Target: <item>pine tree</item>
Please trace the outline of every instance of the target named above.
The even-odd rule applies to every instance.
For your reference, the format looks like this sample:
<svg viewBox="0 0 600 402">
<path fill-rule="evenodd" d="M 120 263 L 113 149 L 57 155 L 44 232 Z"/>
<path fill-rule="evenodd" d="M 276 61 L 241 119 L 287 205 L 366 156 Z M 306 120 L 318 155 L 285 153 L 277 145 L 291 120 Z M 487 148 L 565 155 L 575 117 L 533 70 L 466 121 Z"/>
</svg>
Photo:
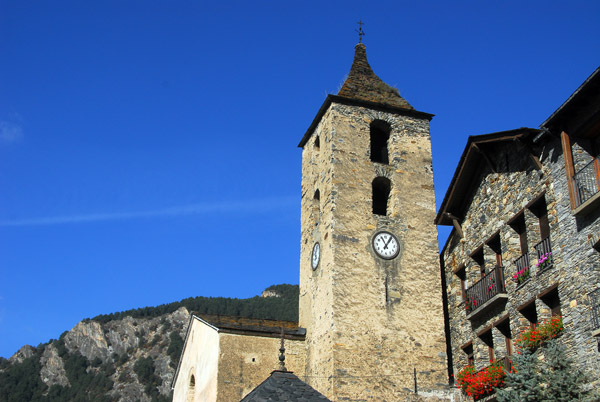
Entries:
<svg viewBox="0 0 600 402">
<path fill-rule="evenodd" d="M 537 352 L 533 353 L 530 349 L 526 349 L 511 357 L 511 361 L 513 368 L 507 375 L 505 379 L 505 387 L 496 390 L 497 398 L 499 402 L 513 402 L 515 401 L 532 402 L 541 400 L 541 391 L 539 370 L 537 370 L 538 358 Z"/>
<path fill-rule="evenodd" d="M 598 401 L 598 396 L 591 395 L 589 391 L 584 391 L 585 384 L 588 379 L 578 368 L 574 366 L 573 361 L 567 357 L 565 352 L 566 347 L 554 340 L 547 343 L 543 349 L 545 357 L 545 361 L 541 368 L 541 376 L 544 381 L 545 387 L 542 392 L 543 400 L 563 402 L 580 401 Z"/>
<path fill-rule="evenodd" d="M 587 381 L 587 377 L 581 372 L 565 354 L 565 347 L 559 343 L 554 338 L 535 350 L 524 348 L 516 355 L 512 356 L 513 371 L 507 374 L 504 387 L 496 390 L 496 394 L 498 402 L 547 401 L 572 402 L 590 402 L 599 400 L 599 396 L 590 390 L 586 390 L 584 385 Z"/>
</svg>

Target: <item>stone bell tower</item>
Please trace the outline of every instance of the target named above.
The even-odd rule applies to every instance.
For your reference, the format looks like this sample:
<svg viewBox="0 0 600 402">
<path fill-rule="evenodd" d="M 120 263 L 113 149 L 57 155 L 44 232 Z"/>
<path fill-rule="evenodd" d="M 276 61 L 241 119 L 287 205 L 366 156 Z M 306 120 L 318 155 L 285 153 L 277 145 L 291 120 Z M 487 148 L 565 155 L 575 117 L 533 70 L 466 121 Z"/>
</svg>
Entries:
<svg viewBox="0 0 600 402">
<path fill-rule="evenodd" d="M 300 269 L 300 326 L 307 329 L 307 364 L 305 375 L 308 383 L 334 401 L 389 401 L 404 400 L 415 390 L 415 372 L 419 392 L 434 395 L 447 384 L 444 329 L 438 253 L 429 122 L 433 115 L 417 111 L 394 89 L 379 79 L 368 64 L 364 44 L 358 43 L 349 75 L 338 94 L 328 96 L 299 144 L 302 150 L 301 256 Z"/>
</svg>

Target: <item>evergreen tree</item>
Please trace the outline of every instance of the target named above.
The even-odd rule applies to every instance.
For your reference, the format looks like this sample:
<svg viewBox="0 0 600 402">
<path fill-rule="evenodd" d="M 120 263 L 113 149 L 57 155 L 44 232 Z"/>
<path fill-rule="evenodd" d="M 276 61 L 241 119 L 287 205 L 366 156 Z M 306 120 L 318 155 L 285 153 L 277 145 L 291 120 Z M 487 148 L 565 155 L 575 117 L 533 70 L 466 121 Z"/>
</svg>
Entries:
<svg viewBox="0 0 600 402">
<path fill-rule="evenodd" d="M 532 402 L 541 401 L 540 375 L 537 369 L 538 360 L 538 356 L 537 352 L 533 352 L 529 349 L 525 349 L 516 355 L 511 356 L 511 362 L 514 370 L 508 371 L 505 380 L 505 387 L 496 390 L 497 398 L 499 402 Z"/>
<path fill-rule="evenodd" d="M 600 400 L 598 395 L 591 390 L 586 390 L 584 386 L 588 378 L 581 372 L 565 354 L 565 347 L 552 338 L 537 349 L 523 348 L 519 354 L 512 356 L 513 371 L 507 374 L 505 381 L 505 387 L 495 390 L 498 402 L 534 402 L 541 401 L 576 402 L 590 402 Z"/>
<path fill-rule="evenodd" d="M 545 362 L 541 366 L 541 376 L 544 382 L 545 386 L 542 391 L 542 400 L 556 401 L 560 402 L 583 401 L 599 401 L 598 395 L 592 395 L 592 393 L 584 390 L 585 383 L 589 380 L 585 374 L 574 365 L 572 360 L 567 357 L 565 351 L 565 346 L 554 340 L 547 343 L 544 348 Z"/>
</svg>

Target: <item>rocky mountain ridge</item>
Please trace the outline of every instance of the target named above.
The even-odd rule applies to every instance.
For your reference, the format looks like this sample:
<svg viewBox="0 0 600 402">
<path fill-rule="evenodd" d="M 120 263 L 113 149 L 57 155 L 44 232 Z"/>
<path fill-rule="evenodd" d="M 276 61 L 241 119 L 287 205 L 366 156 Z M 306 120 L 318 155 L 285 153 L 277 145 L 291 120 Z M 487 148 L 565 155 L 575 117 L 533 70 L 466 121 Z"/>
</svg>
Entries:
<svg viewBox="0 0 600 402">
<path fill-rule="evenodd" d="M 17 393 L 19 389 L 4 394 L 0 392 L 0 401 L 39 401 L 70 400 L 74 397 L 79 400 L 134 401 L 146 402 L 171 400 L 171 384 L 189 321 L 190 313 L 184 306 L 174 312 L 157 317 L 144 319 L 128 317 L 103 323 L 90 320 L 81 321 L 72 329 L 59 338 L 36 348 L 28 345 L 23 347 L 0 369 L 0 373 L 6 373 L 12 365 L 21 364 L 33 359 L 39 359 L 39 379 L 43 385 L 33 380 L 41 392 Z M 94 389 L 103 382 L 107 383 L 100 388 L 110 388 L 98 396 Z M 77 370 L 78 366 L 85 370 Z"/>
<path fill-rule="evenodd" d="M 182 306 L 171 312 L 154 316 L 155 311 L 163 311 L 161 305 L 157 308 L 145 308 L 111 315 L 109 320 L 104 316 L 83 320 L 70 330 L 63 333 L 59 339 L 34 347 L 28 345 L 24 346 L 8 360 L 0 358 L 0 402 L 49 401 L 119 401 L 162 402 L 172 400 L 171 384 L 181 352 L 190 316 L 190 310 Z M 297 312 L 297 285 L 277 285 L 269 288 L 263 304 L 271 306 L 275 303 L 281 303 L 283 307 L 272 311 L 288 311 L 290 302 Z M 245 299 L 254 307 L 262 303 L 256 298 Z M 146 314 L 150 311 L 147 317 L 134 316 L 141 310 Z M 258 308 L 259 314 L 265 312 Z"/>
</svg>

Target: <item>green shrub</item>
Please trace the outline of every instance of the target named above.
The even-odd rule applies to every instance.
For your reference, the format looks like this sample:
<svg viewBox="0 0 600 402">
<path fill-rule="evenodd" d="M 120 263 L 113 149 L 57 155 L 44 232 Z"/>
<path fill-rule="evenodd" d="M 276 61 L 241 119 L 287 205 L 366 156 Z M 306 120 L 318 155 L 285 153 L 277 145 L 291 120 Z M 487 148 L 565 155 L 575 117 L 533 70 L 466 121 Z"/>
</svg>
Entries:
<svg viewBox="0 0 600 402">
<path fill-rule="evenodd" d="M 173 331 L 170 335 L 170 342 L 169 346 L 167 350 L 167 355 L 171 358 L 170 366 L 174 368 L 176 367 L 180 358 L 182 352 L 184 341 L 177 331 Z"/>
</svg>

